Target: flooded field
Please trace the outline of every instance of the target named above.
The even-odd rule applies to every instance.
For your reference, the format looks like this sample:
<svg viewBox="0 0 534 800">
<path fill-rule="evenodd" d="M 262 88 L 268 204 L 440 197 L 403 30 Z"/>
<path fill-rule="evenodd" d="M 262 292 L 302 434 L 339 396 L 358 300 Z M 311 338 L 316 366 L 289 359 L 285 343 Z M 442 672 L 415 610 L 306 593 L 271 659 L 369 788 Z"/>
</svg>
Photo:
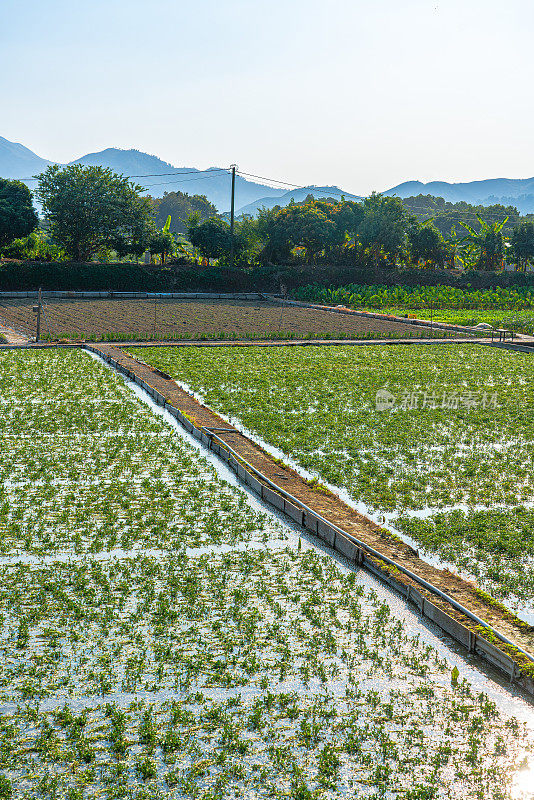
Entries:
<svg viewBox="0 0 534 800">
<path fill-rule="evenodd" d="M 198 349 L 144 348 L 131 352 L 171 374 L 209 405 L 300 469 L 333 487 L 360 510 L 416 545 L 422 552 L 476 580 L 481 588 L 519 611 L 529 621 L 533 620 L 534 582 L 534 540 L 532 536 L 534 489 L 534 398 L 530 379 L 533 369 L 530 355 L 478 346 L 451 343 L 437 347 L 374 346 L 265 351 L 234 348 L 207 354 Z"/>
<path fill-rule="evenodd" d="M 2 616 L 0 680 L 0 796 L 22 798 L 295 798 L 510 798 L 531 796 L 531 707 L 460 656 L 369 577 L 354 572 L 313 547 L 228 480 L 165 417 L 140 400 L 122 379 L 81 351 L 0 352 L 1 517 L 0 612 Z"/>
</svg>

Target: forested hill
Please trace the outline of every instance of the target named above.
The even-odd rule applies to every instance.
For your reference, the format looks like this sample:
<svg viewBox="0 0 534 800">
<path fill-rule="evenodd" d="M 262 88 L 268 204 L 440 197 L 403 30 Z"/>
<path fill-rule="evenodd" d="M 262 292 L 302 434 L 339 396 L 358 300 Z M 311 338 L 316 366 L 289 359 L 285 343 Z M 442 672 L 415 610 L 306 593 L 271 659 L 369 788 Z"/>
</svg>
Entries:
<svg viewBox="0 0 534 800">
<path fill-rule="evenodd" d="M 317 199 L 326 199 L 330 198 L 338 202 L 344 197 L 348 200 L 360 200 L 363 198 L 342 190 L 335 186 L 308 186 L 284 192 L 277 196 L 269 196 L 263 197 L 246 206 L 239 208 L 238 214 L 255 216 L 261 208 L 265 208 L 270 209 L 276 206 L 285 207 L 292 201 L 299 203 L 305 202 L 310 195 Z"/>
<path fill-rule="evenodd" d="M 225 168 L 213 167 L 207 171 L 188 166 L 176 167 L 155 156 L 134 149 L 124 150 L 116 148 L 108 148 L 103 151 L 87 154 L 73 160 L 70 164 L 96 165 L 110 168 L 123 175 L 146 176 L 133 179 L 146 188 L 148 194 L 155 197 L 162 197 L 165 192 L 184 192 L 190 195 L 205 195 L 210 203 L 214 204 L 219 212 L 230 210 L 231 176 Z M 9 178 L 29 178 L 42 172 L 50 163 L 57 163 L 37 155 L 25 146 L 0 137 L 0 177 Z M 263 197 L 280 196 L 280 191 L 264 184 L 245 179 L 237 174 L 236 179 L 236 209 Z M 35 182 L 29 181 L 28 185 L 33 189 Z"/>
</svg>

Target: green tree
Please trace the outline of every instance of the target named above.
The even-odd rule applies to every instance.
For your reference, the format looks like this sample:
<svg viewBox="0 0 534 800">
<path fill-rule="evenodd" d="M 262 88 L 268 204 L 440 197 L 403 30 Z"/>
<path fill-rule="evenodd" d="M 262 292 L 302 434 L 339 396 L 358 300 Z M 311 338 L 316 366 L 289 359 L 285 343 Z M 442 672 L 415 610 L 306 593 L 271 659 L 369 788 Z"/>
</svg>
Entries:
<svg viewBox="0 0 534 800">
<path fill-rule="evenodd" d="M 267 227 L 268 250 L 270 255 L 277 254 L 287 257 L 294 248 L 299 247 L 304 249 L 306 262 L 310 263 L 318 253 L 327 250 L 335 244 L 340 242 L 339 230 L 334 221 L 330 219 L 326 208 L 329 204 L 319 201 L 314 201 L 312 197 L 304 204 L 291 203 L 286 207 L 278 210 L 274 216 L 265 216 Z"/>
<path fill-rule="evenodd" d="M 217 259 L 230 254 L 231 248 L 231 238 L 230 227 L 226 221 L 220 218 L 216 217 L 201 222 L 198 213 L 192 215 L 188 222 L 188 237 L 191 243 L 204 257 Z"/>
<path fill-rule="evenodd" d="M 35 230 L 26 237 L 13 240 L 8 246 L 4 248 L 4 256 L 15 258 L 50 262 L 52 261 L 57 262 L 65 259 L 65 255 L 64 251 L 51 241 L 47 233 L 42 230 Z"/>
<path fill-rule="evenodd" d="M 363 218 L 359 226 L 358 233 L 359 239 L 363 247 L 369 252 L 375 267 L 379 266 L 380 257 L 384 257 L 395 260 L 402 250 L 405 244 L 409 220 L 401 200 L 395 197 L 386 197 L 373 192 L 363 203 Z"/>
<path fill-rule="evenodd" d="M 364 216 L 364 206 L 360 203 L 352 201 L 348 201 L 344 200 L 332 206 L 330 217 L 336 224 L 340 233 L 344 239 L 346 234 L 350 237 L 355 237 L 357 234 Z"/>
<path fill-rule="evenodd" d="M 241 267 L 248 267 L 258 262 L 259 256 L 264 246 L 264 240 L 261 227 L 258 220 L 249 215 L 243 215 L 240 219 L 236 220 L 235 227 L 235 240 L 236 264 Z"/>
<path fill-rule="evenodd" d="M 260 253 L 260 257 L 263 262 L 272 263 L 284 263 L 289 259 L 292 247 L 291 243 L 287 238 L 282 226 L 277 225 L 277 216 L 281 210 L 281 206 L 275 206 L 271 209 L 263 208 L 259 209 L 256 223 L 259 239 L 263 245 Z"/>
<path fill-rule="evenodd" d="M 410 227 L 408 231 L 408 239 L 411 257 L 414 262 L 423 261 L 436 265 L 440 265 L 444 262 L 446 255 L 443 238 L 437 228 L 432 223 L 426 224 L 415 224 Z"/>
<path fill-rule="evenodd" d="M 197 211 L 201 222 L 217 215 L 217 209 L 204 195 L 191 195 L 181 192 L 164 193 L 163 198 L 150 198 L 155 214 L 155 222 L 158 227 L 162 227 L 170 214 L 172 220 L 170 229 L 170 233 L 185 233 L 187 230 L 188 218 Z"/>
<path fill-rule="evenodd" d="M 27 186 L 18 180 L 8 180 L 0 178 L 0 248 L 19 238 L 26 237 L 38 227 L 38 217 L 32 203 L 32 196 Z"/>
<path fill-rule="evenodd" d="M 130 182 L 110 169 L 97 166 L 84 166 L 79 164 L 62 168 L 56 165 L 48 167 L 38 178 L 39 182 L 36 195 L 42 204 L 45 217 L 54 240 L 63 247 L 70 258 L 80 261 L 88 261 L 100 250 L 111 247 L 119 252 L 141 252 L 148 243 L 155 229 L 150 200 L 139 195 L 143 188 Z"/>
<path fill-rule="evenodd" d="M 527 265 L 534 261 L 534 223 L 529 222 L 527 223 L 522 223 L 514 228 L 511 238 L 511 255 L 516 261 L 521 271 L 526 271 Z"/>
</svg>

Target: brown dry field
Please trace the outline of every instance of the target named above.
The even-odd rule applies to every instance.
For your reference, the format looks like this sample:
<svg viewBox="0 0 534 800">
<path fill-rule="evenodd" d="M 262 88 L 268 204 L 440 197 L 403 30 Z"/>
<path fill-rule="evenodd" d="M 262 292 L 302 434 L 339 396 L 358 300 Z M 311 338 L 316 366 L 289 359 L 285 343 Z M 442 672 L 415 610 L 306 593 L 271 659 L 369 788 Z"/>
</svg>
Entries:
<svg viewBox="0 0 534 800">
<path fill-rule="evenodd" d="M 209 339 L 292 339 L 428 338 L 432 334 L 442 337 L 443 333 L 402 323 L 305 308 L 286 306 L 264 301 L 220 300 L 186 300 L 156 299 L 58 299 L 44 301 L 41 334 L 43 339 L 58 340 L 88 340 L 99 341 Z M 36 316 L 32 309 L 35 302 L 31 299 L 0 299 L 0 322 L 19 332 L 34 336 L 36 327 Z"/>
</svg>

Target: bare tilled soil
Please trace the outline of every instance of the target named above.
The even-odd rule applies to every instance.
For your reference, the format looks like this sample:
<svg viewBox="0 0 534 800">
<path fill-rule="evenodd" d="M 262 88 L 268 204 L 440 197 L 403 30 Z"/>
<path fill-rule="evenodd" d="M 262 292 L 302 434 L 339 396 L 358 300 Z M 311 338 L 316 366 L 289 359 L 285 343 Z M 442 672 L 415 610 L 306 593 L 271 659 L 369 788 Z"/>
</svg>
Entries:
<svg viewBox="0 0 534 800">
<path fill-rule="evenodd" d="M 186 300 L 158 299 L 63 299 L 45 300 L 42 314 L 41 333 L 43 339 L 104 340 L 112 341 L 133 340 L 256 339 L 330 339 L 443 338 L 444 333 L 385 319 L 336 314 L 325 310 L 284 306 L 276 303 L 238 300 Z M 36 327 L 35 299 L 0 299 L 0 322 L 23 334 L 34 335 Z"/>
</svg>

